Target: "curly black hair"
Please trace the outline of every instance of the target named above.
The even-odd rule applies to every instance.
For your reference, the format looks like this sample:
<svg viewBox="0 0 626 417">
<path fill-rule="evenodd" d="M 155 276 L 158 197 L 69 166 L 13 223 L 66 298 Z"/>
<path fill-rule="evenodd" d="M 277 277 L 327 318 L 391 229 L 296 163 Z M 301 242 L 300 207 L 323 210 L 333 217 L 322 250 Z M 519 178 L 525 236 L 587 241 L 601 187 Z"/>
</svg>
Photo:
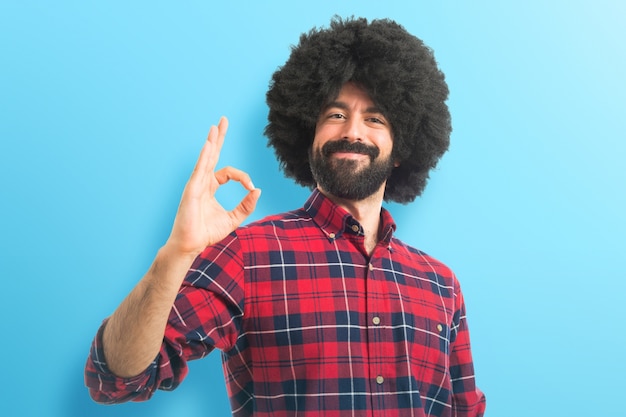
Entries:
<svg viewBox="0 0 626 417">
<path fill-rule="evenodd" d="M 266 97 L 269 108 L 268 121 L 265 131 L 269 146 L 273 147 L 286 176 L 294 178 L 297 183 L 311 188 L 315 186 L 308 159 L 318 117 L 324 105 L 335 99 L 345 82 L 353 82 L 366 90 L 372 100 L 390 122 L 394 139 L 393 156 L 400 164 L 393 171 L 387 182 L 384 199 L 401 203 L 413 201 L 424 189 L 431 169 L 435 166 L 448 147 L 451 130 L 451 120 L 447 105 L 448 89 L 443 73 L 438 68 L 432 50 L 394 21 L 386 19 L 368 21 L 364 18 L 343 19 L 334 17 L 328 29 L 314 29 L 300 36 L 299 44 L 293 47 L 288 61 L 274 73 Z"/>
</svg>

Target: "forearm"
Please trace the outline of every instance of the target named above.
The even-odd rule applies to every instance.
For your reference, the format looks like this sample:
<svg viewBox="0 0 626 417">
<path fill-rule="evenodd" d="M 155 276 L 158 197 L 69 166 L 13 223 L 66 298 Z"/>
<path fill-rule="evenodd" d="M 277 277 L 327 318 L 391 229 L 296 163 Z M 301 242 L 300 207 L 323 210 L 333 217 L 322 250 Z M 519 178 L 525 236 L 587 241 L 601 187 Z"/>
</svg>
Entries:
<svg viewBox="0 0 626 417">
<path fill-rule="evenodd" d="M 108 367 L 116 375 L 120 377 L 130 377 L 141 374 L 155 358 L 161 346 L 168 318 L 183 279 L 195 257 L 191 255 L 182 256 L 172 254 L 166 245 L 160 249 L 150 269 L 142 279 L 115 311 L 106 324 L 103 335 L 103 347 Z"/>
</svg>

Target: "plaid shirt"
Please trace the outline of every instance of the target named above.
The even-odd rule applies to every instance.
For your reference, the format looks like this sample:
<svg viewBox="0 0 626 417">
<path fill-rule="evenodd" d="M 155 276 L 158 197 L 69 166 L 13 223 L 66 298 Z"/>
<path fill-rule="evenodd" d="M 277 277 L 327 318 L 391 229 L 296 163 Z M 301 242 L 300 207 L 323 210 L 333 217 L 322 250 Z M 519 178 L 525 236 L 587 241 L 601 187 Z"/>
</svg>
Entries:
<svg viewBox="0 0 626 417">
<path fill-rule="evenodd" d="M 482 416 L 486 401 L 475 385 L 463 297 L 454 274 L 442 263 L 392 237 L 395 226 L 389 213 L 383 209 L 381 215 L 380 241 L 370 257 L 365 250 L 363 230 L 353 217 L 315 190 L 302 209 L 268 218 L 238 229 L 218 244 L 209 247 L 197 258 L 184 281 L 172 310 L 160 354 L 144 374 L 131 378 L 117 378 L 108 371 L 103 355 L 100 330 L 94 341 L 86 369 L 86 381 L 94 400 L 107 403 L 147 399 L 158 389 L 173 390 L 187 374 L 186 361 L 203 357 L 215 347 L 223 352 L 225 378 L 234 416 Z"/>
</svg>

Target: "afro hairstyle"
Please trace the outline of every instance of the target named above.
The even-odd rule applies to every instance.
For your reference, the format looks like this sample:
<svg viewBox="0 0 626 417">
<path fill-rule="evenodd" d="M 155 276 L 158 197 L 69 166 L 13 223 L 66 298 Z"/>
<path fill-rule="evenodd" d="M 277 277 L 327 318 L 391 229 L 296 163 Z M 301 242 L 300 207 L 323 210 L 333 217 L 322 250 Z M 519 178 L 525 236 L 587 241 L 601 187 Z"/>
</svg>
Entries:
<svg viewBox="0 0 626 417">
<path fill-rule="evenodd" d="M 407 32 L 402 26 L 388 19 L 373 20 L 369 22 L 363 18 L 342 19 L 335 16 L 327 29 L 314 29 L 301 35 L 297 46 L 293 46 L 287 62 L 274 73 L 266 96 L 269 112 L 265 134 L 268 138 L 268 146 L 273 146 L 283 172 L 300 184 L 312 188 L 316 186 L 309 164 L 309 149 L 312 144 L 319 115 L 325 105 L 335 99 L 346 82 L 353 82 L 365 90 L 390 123 L 394 139 L 393 155 L 399 166 L 395 168 L 387 182 L 384 197 L 385 201 L 408 203 L 422 193 L 431 170 L 448 148 L 451 129 L 451 120 L 447 105 L 448 89 L 443 73 L 439 70 L 432 51 L 421 40 Z"/>
</svg>

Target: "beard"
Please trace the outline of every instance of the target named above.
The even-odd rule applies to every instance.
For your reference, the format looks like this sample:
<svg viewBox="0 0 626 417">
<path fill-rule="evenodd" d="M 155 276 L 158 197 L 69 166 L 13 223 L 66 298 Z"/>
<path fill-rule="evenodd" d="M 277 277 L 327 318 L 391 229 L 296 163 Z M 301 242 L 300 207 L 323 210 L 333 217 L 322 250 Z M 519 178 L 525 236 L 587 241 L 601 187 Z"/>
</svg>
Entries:
<svg viewBox="0 0 626 417">
<path fill-rule="evenodd" d="M 394 162 L 391 155 L 386 159 L 378 159 L 379 152 L 378 148 L 358 142 L 351 143 L 345 140 L 327 142 L 318 150 L 309 149 L 309 158 L 311 170 L 314 179 L 320 188 L 338 198 L 357 201 L 362 200 L 376 193 L 389 177 L 394 167 Z M 370 164 L 362 167 L 363 161 L 348 159 L 333 159 L 332 154 L 339 151 L 346 152 L 354 152 L 368 155 L 370 159 Z"/>
</svg>

